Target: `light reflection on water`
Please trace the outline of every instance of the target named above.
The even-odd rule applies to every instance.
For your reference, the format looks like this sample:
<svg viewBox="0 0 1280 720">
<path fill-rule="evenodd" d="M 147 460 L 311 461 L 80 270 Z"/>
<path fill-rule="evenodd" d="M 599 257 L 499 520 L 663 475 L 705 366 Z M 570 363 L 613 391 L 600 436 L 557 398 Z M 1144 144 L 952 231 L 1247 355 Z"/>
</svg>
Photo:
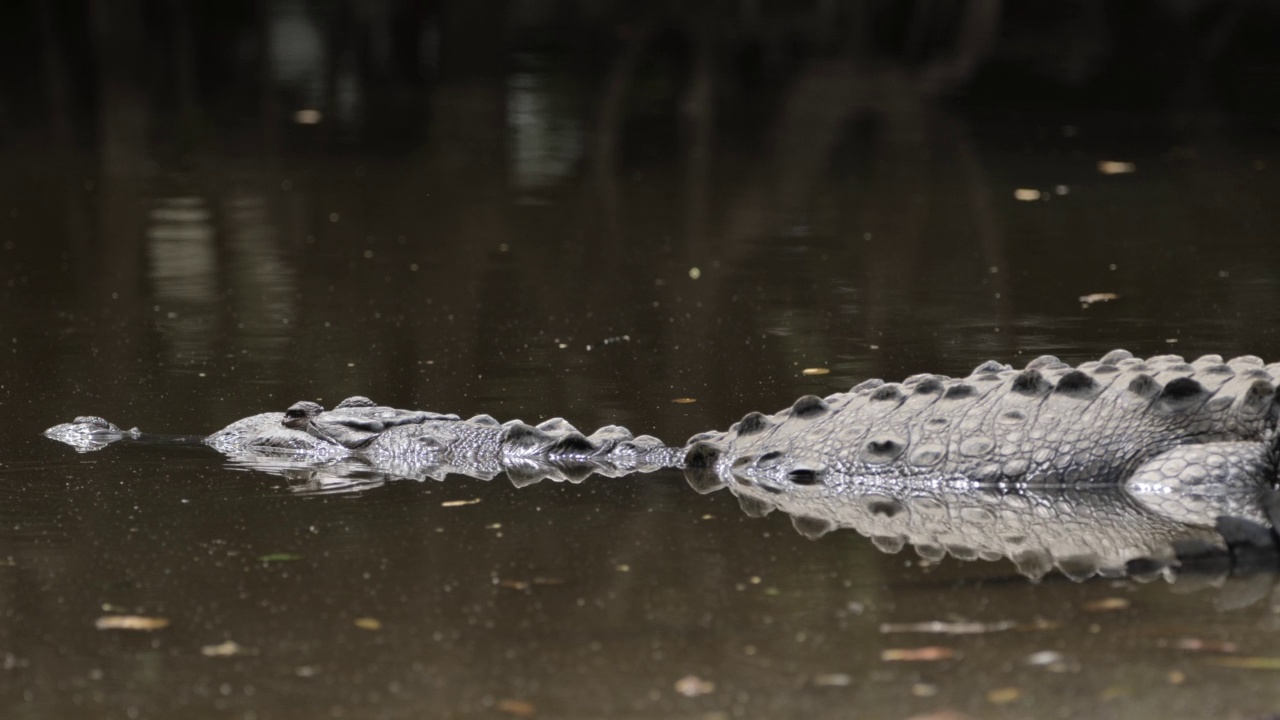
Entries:
<svg viewBox="0 0 1280 720">
<path fill-rule="evenodd" d="M 216 247 L 210 211 L 200 197 L 157 198 L 149 214 L 149 225 L 147 229 L 148 277 L 152 283 L 158 325 L 170 348 L 169 362 L 176 364 L 211 360 L 212 334 L 208 328 L 214 323 L 218 299 Z"/>
</svg>

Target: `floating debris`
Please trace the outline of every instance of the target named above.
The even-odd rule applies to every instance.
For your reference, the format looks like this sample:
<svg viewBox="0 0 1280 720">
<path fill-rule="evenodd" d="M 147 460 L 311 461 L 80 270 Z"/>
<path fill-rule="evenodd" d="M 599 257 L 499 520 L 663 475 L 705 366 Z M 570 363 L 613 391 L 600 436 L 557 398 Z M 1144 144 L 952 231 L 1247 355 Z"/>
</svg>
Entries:
<svg viewBox="0 0 1280 720">
<path fill-rule="evenodd" d="M 1023 188 L 1019 188 L 1014 190 L 1014 196 L 1016 200 L 1027 202 L 1041 199 L 1042 194 L 1040 190 L 1036 189 Z"/>
<path fill-rule="evenodd" d="M 1015 701 L 1021 697 L 1021 690 L 1016 687 L 1007 687 L 990 690 L 986 693 L 986 697 L 989 702 L 996 705 L 1004 705 Z"/>
<path fill-rule="evenodd" d="M 450 501 L 441 502 L 441 507 L 459 507 L 481 503 L 481 499 L 477 499 Z"/>
<path fill-rule="evenodd" d="M 886 649 L 881 651 L 881 660 L 885 662 L 927 662 L 945 660 L 954 658 L 959 655 L 953 648 L 942 646 L 927 646 L 916 648 L 902 648 Z"/>
<path fill-rule="evenodd" d="M 1187 678 L 1186 674 L 1181 671 L 1173 670 L 1166 675 L 1167 680 L 1170 684 L 1177 685 L 1184 684 Z"/>
<path fill-rule="evenodd" d="M 1084 295 L 1077 298 L 1084 308 L 1096 303 L 1103 302 L 1108 302 L 1119 299 L 1119 294 L 1104 292 L 1102 293 L 1093 293 Z"/>
<path fill-rule="evenodd" d="M 231 640 L 227 640 L 222 643 L 214 645 L 206 645 L 201 647 L 201 653 L 208 657 L 227 657 L 242 654 L 245 649 L 237 643 Z"/>
<path fill-rule="evenodd" d="M 1062 663 L 1066 660 L 1066 656 L 1062 653 L 1050 650 L 1046 650 L 1033 653 L 1024 660 L 1028 665 L 1039 666 L 1048 666 Z"/>
<path fill-rule="evenodd" d="M 304 556 L 288 553 L 274 553 L 260 556 L 257 561 L 264 563 L 289 562 L 301 560 Z"/>
<path fill-rule="evenodd" d="M 1080 668 L 1079 663 L 1071 660 L 1063 653 L 1051 650 L 1045 650 L 1033 653 L 1024 658 L 1024 662 L 1029 665 L 1043 668 L 1049 672 L 1058 673 L 1078 672 Z"/>
<path fill-rule="evenodd" d="M 697 402 L 697 398 L 687 397 L 678 397 L 672 399 L 672 402 L 676 404 L 691 404 Z"/>
<path fill-rule="evenodd" d="M 533 717 L 536 713 L 536 708 L 533 704 L 523 700 L 507 699 L 502 699 L 497 702 L 496 709 L 501 712 L 523 718 Z"/>
<path fill-rule="evenodd" d="M 100 630 L 152 631 L 162 629 L 169 626 L 170 622 L 167 618 L 150 616 L 132 615 L 110 615 L 98 618 L 95 623 L 95 627 Z"/>
<path fill-rule="evenodd" d="M 881 623 L 880 628 L 881 634 L 898 633 L 925 633 L 958 635 L 979 634 L 1011 630 L 1019 627 L 1018 623 L 1013 621 L 1002 621 L 989 623 L 973 622 L 959 622 L 928 621 L 915 623 Z"/>
<path fill-rule="evenodd" d="M 1227 668 L 1250 669 L 1280 671 L 1280 657 L 1270 656 L 1248 656 L 1246 657 L 1217 657 L 1205 659 L 1208 664 Z"/>
<path fill-rule="evenodd" d="M 850 675 L 841 673 L 829 673 L 817 675 L 812 678 L 812 684 L 816 686 L 829 687 L 844 687 L 849 686 L 852 682 L 852 678 Z"/>
<path fill-rule="evenodd" d="M 802 375 L 807 376 L 816 376 L 827 375 L 831 371 L 827 368 L 815 367 L 813 368 L 806 368 L 802 370 Z"/>
<path fill-rule="evenodd" d="M 370 617 L 361 617 L 356 619 L 352 622 L 356 627 L 365 630 L 376 631 L 382 629 L 382 623 L 377 619 Z"/>
<path fill-rule="evenodd" d="M 1174 647 L 1180 650 L 1196 652 L 1234 653 L 1238 651 L 1238 647 L 1236 643 L 1225 641 L 1206 640 L 1197 638 L 1181 638 L 1174 642 Z"/>
<path fill-rule="evenodd" d="M 1082 606 L 1084 610 L 1091 612 L 1106 612 L 1127 609 L 1131 607 L 1131 603 L 1128 599 L 1117 597 L 1109 597 L 1088 602 Z"/>
<path fill-rule="evenodd" d="M 715 688 L 714 682 L 708 681 L 693 675 L 687 675 L 677 680 L 674 684 L 674 688 L 677 693 L 686 697 L 696 697 L 714 692 Z"/>
<path fill-rule="evenodd" d="M 1129 174 L 1136 172 L 1136 166 L 1133 162 L 1117 161 L 1100 161 L 1097 165 L 1098 171 L 1105 175 Z"/>
<path fill-rule="evenodd" d="M 938 686 L 930 683 L 919 682 L 912 684 L 911 694 L 916 697 L 932 697 L 937 695 L 939 691 Z"/>
</svg>

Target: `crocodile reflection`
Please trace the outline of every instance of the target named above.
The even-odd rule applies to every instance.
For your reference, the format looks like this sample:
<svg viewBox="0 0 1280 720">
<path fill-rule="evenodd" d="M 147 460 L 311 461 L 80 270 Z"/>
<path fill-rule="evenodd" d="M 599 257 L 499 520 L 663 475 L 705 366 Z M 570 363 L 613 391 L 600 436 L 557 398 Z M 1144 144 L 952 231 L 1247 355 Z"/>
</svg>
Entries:
<svg viewBox="0 0 1280 720">
<path fill-rule="evenodd" d="M 1266 503 L 1273 500 L 1265 489 L 1208 489 L 1200 493 L 1147 493 L 1112 485 L 1005 487 L 972 483 L 889 480 L 860 477 L 843 482 L 831 477 L 824 485 L 776 485 L 762 478 L 692 469 L 685 470 L 691 486 L 703 493 L 727 487 L 747 514 L 759 518 L 777 509 L 789 515 L 796 530 L 812 540 L 838 529 L 851 529 L 866 537 L 882 552 L 897 553 L 910 544 L 921 557 L 936 562 L 949 555 L 960 560 L 1012 560 L 1020 574 L 1036 580 L 1056 569 L 1073 580 L 1136 575 L 1163 576 L 1171 581 L 1178 571 L 1206 561 L 1218 568 L 1244 572 L 1251 561 L 1265 567 L 1271 541 Z"/>
<path fill-rule="evenodd" d="M 326 460 L 304 459 L 282 453 L 243 451 L 224 454 L 230 467 L 266 473 L 283 478 L 291 491 L 300 494 L 332 494 L 366 491 L 394 481 L 443 481 L 455 475 L 489 482 L 502 476 L 516 488 L 523 488 L 545 481 L 579 484 L 593 475 L 612 478 L 660 470 L 660 465 L 621 465 L 599 461 L 550 461 L 532 458 L 506 458 L 501 462 L 491 459 L 473 457 L 466 460 L 425 460 L 421 457 L 397 463 L 383 459 L 375 464 L 363 457 L 351 456 Z"/>
</svg>

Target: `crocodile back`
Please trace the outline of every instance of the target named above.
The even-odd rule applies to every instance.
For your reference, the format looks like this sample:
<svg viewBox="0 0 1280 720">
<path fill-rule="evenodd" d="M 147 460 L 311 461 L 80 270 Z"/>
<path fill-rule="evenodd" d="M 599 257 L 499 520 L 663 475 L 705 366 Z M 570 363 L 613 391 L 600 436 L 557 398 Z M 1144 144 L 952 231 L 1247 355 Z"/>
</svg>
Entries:
<svg viewBox="0 0 1280 720">
<path fill-rule="evenodd" d="M 753 412 L 725 432 L 692 437 L 686 461 L 692 466 L 802 483 L 830 473 L 863 477 L 902 477 L 994 483 L 1050 484 L 1121 481 L 1146 460 L 1175 446 L 1216 441 L 1271 441 L 1276 425 L 1276 383 L 1280 368 L 1248 355 L 1227 361 L 1213 354 L 1188 362 L 1174 354 L 1141 359 L 1120 350 L 1074 368 L 1050 356 L 1039 357 L 1020 370 L 989 360 L 963 379 L 920 374 L 894 384 L 874 379 L 827 398 L 803 397 L 789 408 L 769 416 Z"/>
</svg>

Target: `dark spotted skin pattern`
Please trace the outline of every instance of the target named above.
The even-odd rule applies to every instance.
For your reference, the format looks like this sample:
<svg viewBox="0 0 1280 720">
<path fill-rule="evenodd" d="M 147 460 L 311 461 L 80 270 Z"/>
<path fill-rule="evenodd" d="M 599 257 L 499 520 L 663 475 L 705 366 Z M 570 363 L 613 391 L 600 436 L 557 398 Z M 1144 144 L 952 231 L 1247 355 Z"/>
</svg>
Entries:
<svg viewBox="0 0 1280 720">
<path fill-rule="evenodd" d="M 895 384 L 872 379 L 828 398 L 803 397 L 790 408 L 769 416 L 753 412 L 725 431 L 695 435 L 686 446 L 686 465 L 699 469 L 779 488 L 863 479 L 1025 486 L 1089 483 L 1129 483 L 1140 491 L 1165 492 L 1187 486 L 1254 484 L 1274 480 L 1279 364 L 1268 365 L 1252 355 L 1228 360 L 1210 354 L 1190 362 L 1172 354 L 1142 359 L 1118 349 L 1097 360 L 1072 367 L 1051 356 L 1038 357 L 1021 370 L 989 360 L 963 379 L 920 374 Z"/>
</svg>

